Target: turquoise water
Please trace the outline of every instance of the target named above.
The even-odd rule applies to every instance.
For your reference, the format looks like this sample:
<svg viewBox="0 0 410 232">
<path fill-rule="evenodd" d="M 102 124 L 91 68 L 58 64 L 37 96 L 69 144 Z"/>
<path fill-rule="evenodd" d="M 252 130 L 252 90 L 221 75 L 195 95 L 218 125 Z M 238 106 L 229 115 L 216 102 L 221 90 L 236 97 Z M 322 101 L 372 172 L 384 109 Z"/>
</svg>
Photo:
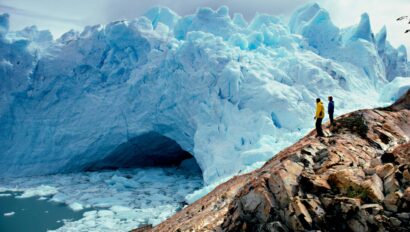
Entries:
<svg viewBox="0 0 410 232">
<path fill-rule="evenodd" d="M 55 203 L 45 200 L 41 200 L 37 197 L 27 198 L 14 198 L 22 193 L 15 192 L 4 192 L 12 195 L 10 196 L 0 196 L 0 232 L 42 232 L 59 228 L 64 225 L 63 220 L 77 220 L 81 218 L 84 211 L 73 211 L 65 204 Z M 15 214 L 7 217 L 3 214 L 13 212 Z"/>
</svg>

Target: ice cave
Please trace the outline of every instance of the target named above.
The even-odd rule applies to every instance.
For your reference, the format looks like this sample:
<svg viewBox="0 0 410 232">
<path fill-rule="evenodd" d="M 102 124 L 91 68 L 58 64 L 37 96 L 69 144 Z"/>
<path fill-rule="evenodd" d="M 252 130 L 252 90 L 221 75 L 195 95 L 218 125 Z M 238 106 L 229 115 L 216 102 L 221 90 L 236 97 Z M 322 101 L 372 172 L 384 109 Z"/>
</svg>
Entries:
<svg viewBox="0 0 410 232">
<path fill-rule="evenodd" d="M 148 132 L 130 139 L 126 142 L 119 145 L 109 154 L 100 156 L 101 159 L 84 165 L 84 171 L 90 171 L 113 170 L 124 168 L 138 168 L 161 167 L 175 167 L 180 165 L 184 160 L 193 159 L 195 158 L 188 152 L 182 149 L 174 140 L 155 132 Z M 193 170 L 200 170 L 200 169 L 196 162 L 191 162 L 190 168 Z"/>
</svg>

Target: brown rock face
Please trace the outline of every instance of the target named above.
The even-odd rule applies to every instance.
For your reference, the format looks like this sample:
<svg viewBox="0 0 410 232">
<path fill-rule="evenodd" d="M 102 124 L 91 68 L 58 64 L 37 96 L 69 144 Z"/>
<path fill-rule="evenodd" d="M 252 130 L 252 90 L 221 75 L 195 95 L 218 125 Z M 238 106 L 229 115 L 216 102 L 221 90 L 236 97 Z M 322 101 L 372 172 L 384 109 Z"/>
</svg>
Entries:
<svg viewBox="0 0 410 232">
<path fill-rule="evenodd" d="M 391 107 L 380 109 L 358 111 L 336 118 L 336 125 L 331 128 L 332 136 L 316 139 L 314 130 L 294 145 L 285 149 L 270 160 L 261 168 L 250 173 L 232 178 L 201 199 L 176 214 L 164 222 L 153 228 L 147 228 L 143 231 L 350 231 L 410 231 L 410 91 Z"/>
</svg>

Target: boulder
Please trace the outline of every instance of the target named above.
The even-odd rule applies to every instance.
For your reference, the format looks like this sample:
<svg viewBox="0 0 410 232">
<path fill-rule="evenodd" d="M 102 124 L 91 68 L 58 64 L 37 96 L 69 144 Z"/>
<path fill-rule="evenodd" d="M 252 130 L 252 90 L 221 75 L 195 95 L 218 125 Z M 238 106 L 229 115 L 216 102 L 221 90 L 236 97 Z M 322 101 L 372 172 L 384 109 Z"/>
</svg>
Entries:
<svg viewBox="0 0 410 232">
<path fill-rule="evenodd" d="M 408 202 L 410 202 L 410 187 L 407 187 L 404 192 L 403 195 L 403 199 L 407 201 Z"/>
<path fill-rule="evenodd" d="M 403 178 L 404 182 L 410 182 L 410 171 L 407 169 L 403 171 Z"/>
<path fill-rule="evenodd" d="M 399 227 L 401 225 L 401 221 L 397 218 L 393 217 L 390 217 L 389 220 L 392 226 L 397 227 Z"/>
<path fill-rule="evenodd" d="M 377 166 L 376 168 L 376 172 L 379 177 L 383 179 L 384 178 L 393 174 L 395 170 L 394 165 L 390 163 L 388 163 L 386 164 Z"/>
<path fill-rule="evenodd" d="M 400 198 L 400 194 L 397 192 L 393 193 L 391 193 L 386 196 L 383 201 L 383 204 L 386 209 L 393 212 L 397 212 L 398 210 L 398 202 Z"/>
<path fill-rule="evenodd" d="M 324 177 L 303 172 L 300 178 L 299 184 L 300 183 L 302 190 L 303 188 L 306 192 L 317 193 L 323 193 L 331 189 L 331 188 L 327 181 Z"/>
<path fill-rule="evenodd" d="M 383 207 L 381 205 L 377 204 L 363 204 L 365 205 L 361 205 L 360 208 L 361 210 L 365 210 L 367 212 L 372 215 L 376 215 L 383 211 Z"/>
<path fill-rule="evenodd" d="M 395 176 L 396 175 L 392 174 L 388 176 L 384 179 L 384 190 L 385 194 L 387 194 L 395 192 L 398 190 L 399 190 L 399 183 L 395 177 Z"/>
<path fill-rule="evenodd" d="M 410 219 L 410 213 L 406 212 L 404 213 L 398 213 L 397 216 L 399 219 L 409 221 Z"/>
<path fill-rule="evenodd" d="M 361 184 L 362 180 L 360 178 L 355 175 L 354 170 L 348 169 L 344 169 L 346 170 L 341 170 L 336 172 L 329 175 L 328 181 L 329 183 L 332 187 L 337 189 L 340 193 L 347 194 L 355 194 L 357 191 L 358 193 L 363 190 Z"/>
<path fill-rule="evenodd" d="M 347 221 L 347 224 L 351 231 L 355 232 L 359 232 L 368 231 L 368 228 L 366 223 L 358 219 L 354 218 Z"/>
<path fill-rule="evenodd" d="M 374 174 L 371 178 L 363 182 L 363 186 L 365 190 L 366 194 L 366 196 L 376 203 L 380 202 L 384 199 L 383 190 L 383 183 L 379 176 L 375 174 Z"/>
<path fill-rule="evenodd" d="M 292 205 L 296 216 L 301 222 L 304 226 L 304 228 L 311 228 L 313 220 L 312 219 L 307 209 L 303 203 L 301 201 L 299 197 L 296 197 Z"/>
</svg>

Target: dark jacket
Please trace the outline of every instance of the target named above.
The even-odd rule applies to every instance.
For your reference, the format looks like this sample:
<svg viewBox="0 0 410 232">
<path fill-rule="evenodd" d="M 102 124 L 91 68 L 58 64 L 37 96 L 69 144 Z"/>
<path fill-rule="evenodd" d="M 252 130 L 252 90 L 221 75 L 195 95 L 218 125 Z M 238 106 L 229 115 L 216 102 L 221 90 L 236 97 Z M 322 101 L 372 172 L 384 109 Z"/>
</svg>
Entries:
<svg viewBox="0 0 410 232">
<path fill-rule="evenodd" d="M 329 114 L 333 114 L 334 112 L 334 102 L 333 101 L 329 101 L 328 106 L 328 112 Z"/>
</svg>

